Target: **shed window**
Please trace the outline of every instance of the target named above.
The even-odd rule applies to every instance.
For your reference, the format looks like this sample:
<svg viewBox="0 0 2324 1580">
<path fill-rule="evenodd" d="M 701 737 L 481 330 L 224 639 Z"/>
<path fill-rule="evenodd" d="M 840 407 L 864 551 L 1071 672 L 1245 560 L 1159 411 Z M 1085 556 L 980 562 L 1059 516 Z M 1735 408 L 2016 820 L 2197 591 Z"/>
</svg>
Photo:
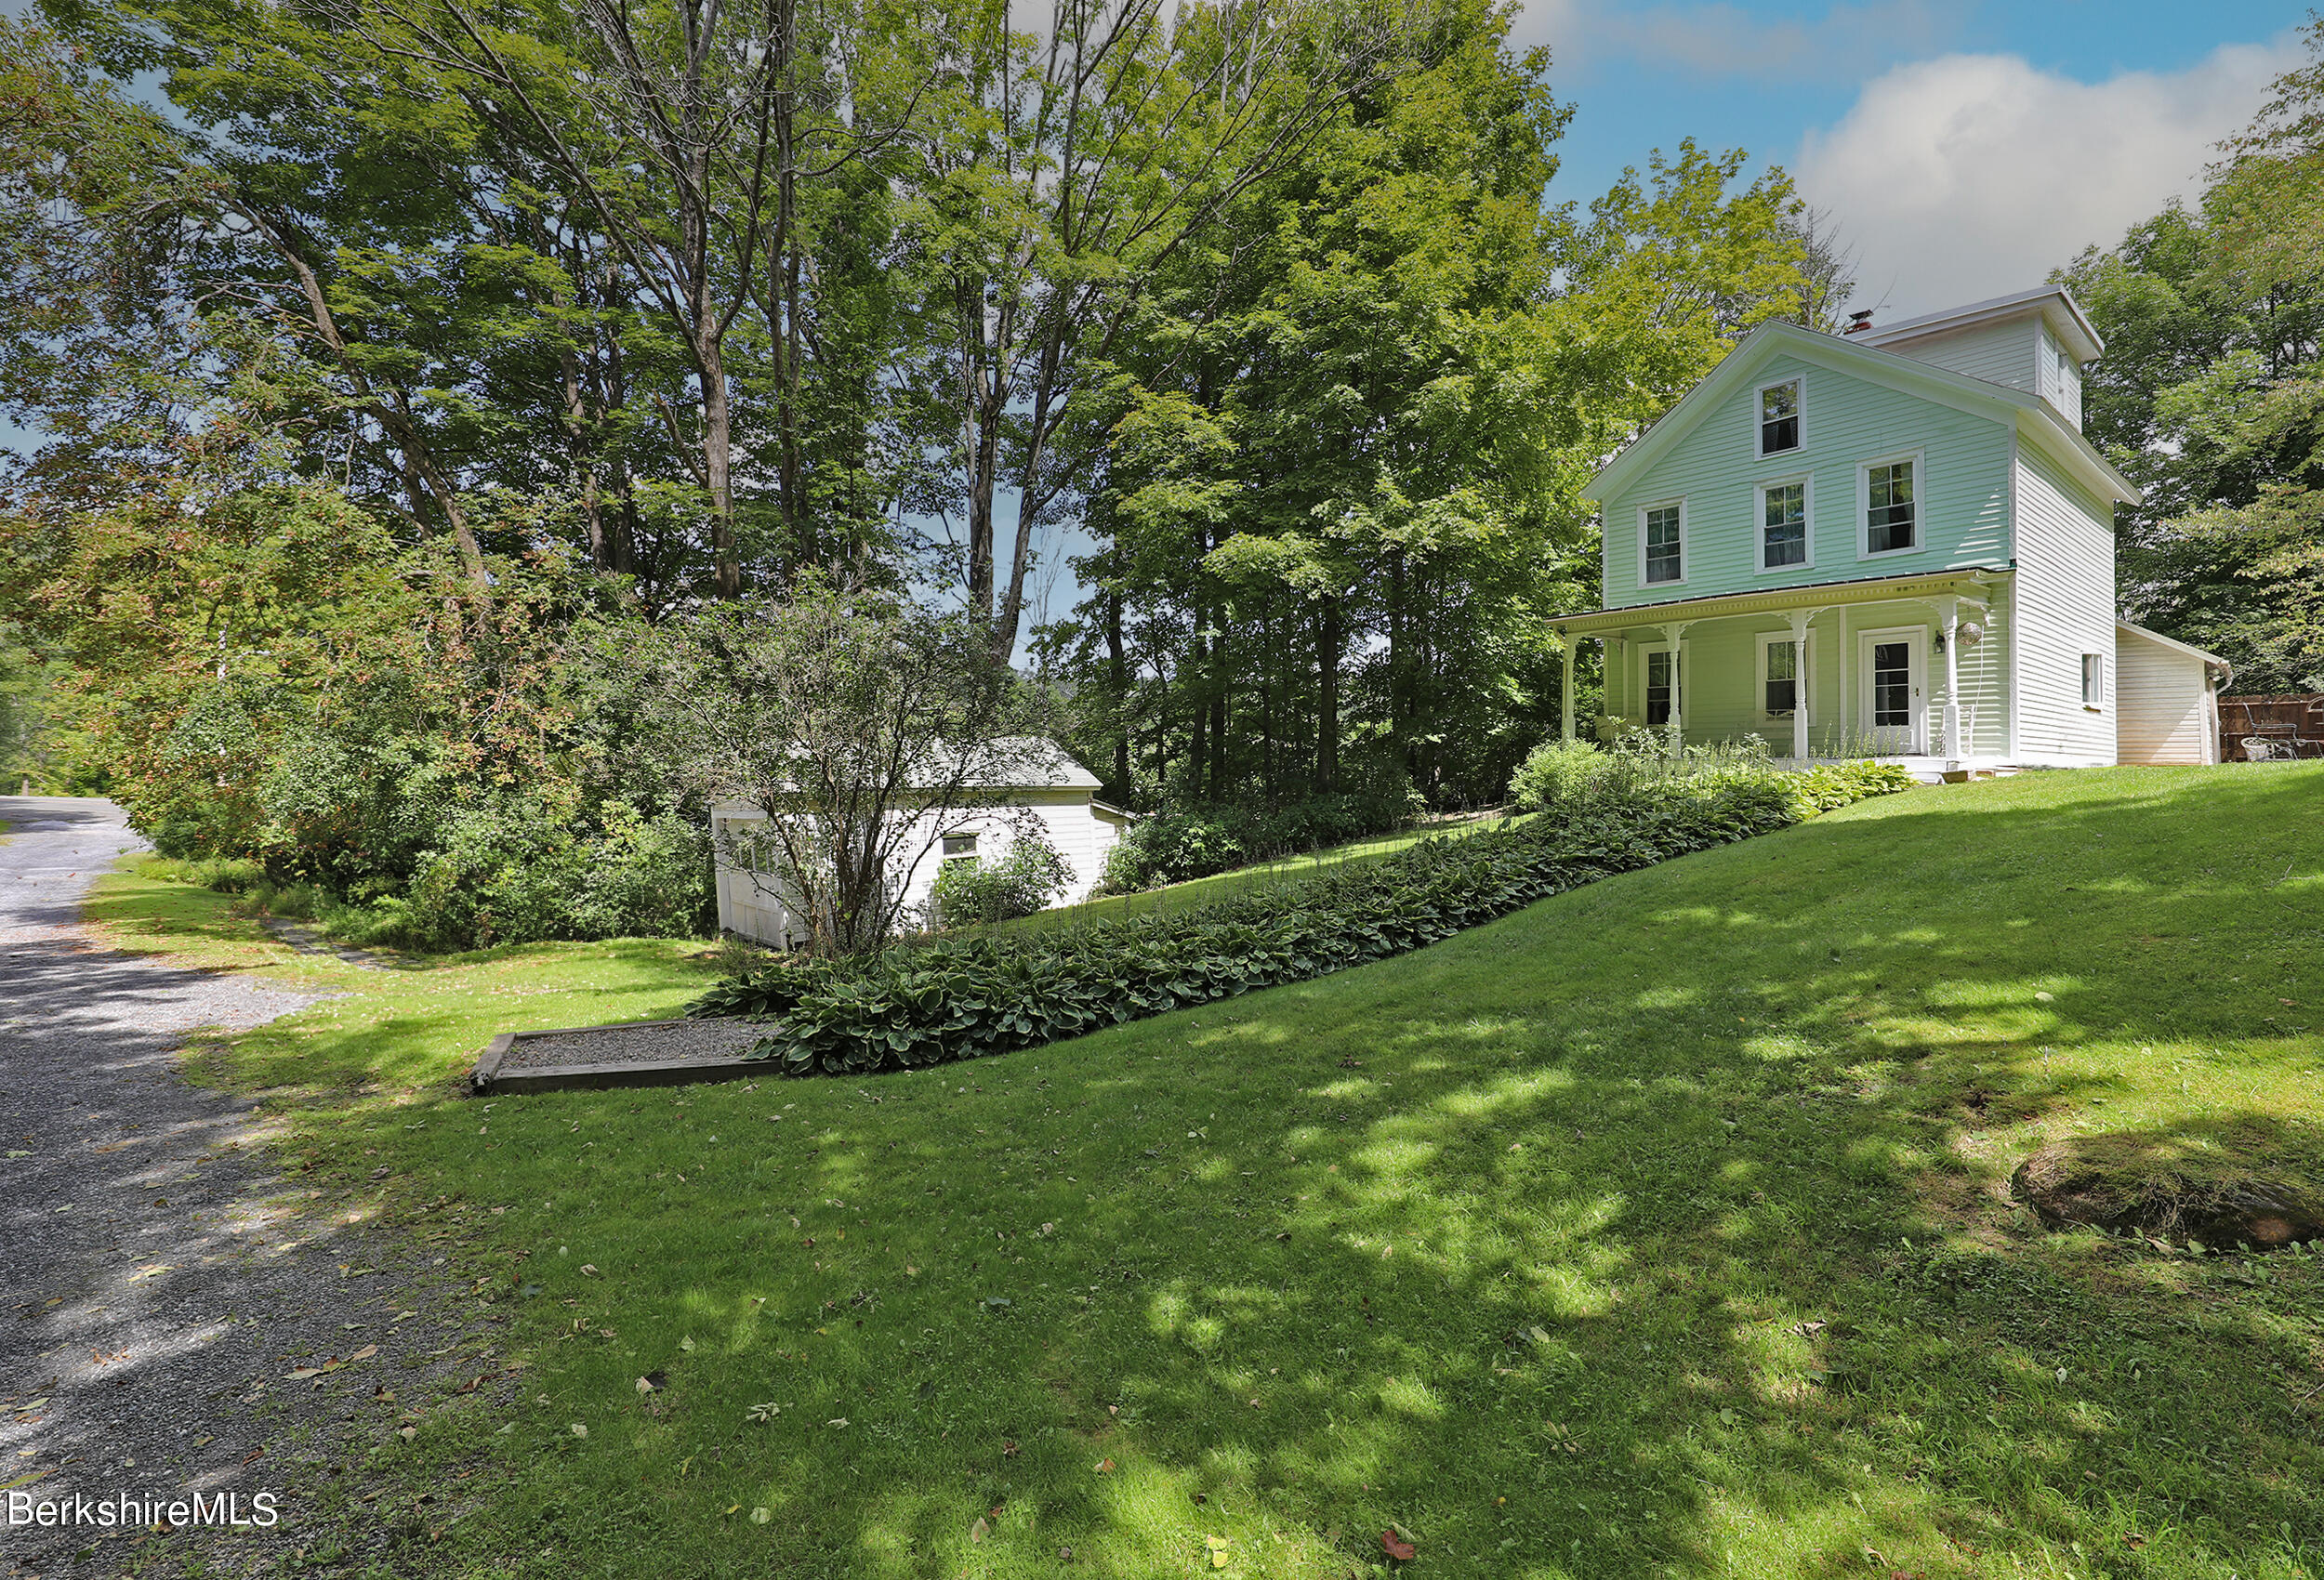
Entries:
<svg viewBox="0 0 2324 1580">
<path fill-rule="evenodd" d="M 1872 466 L 1867 469 L 1867 554 L 1877 554 L 1911 549 L 1917 546 L 1917 507 L 1913 462 L 1908 460 Z"/>
<path fill-rule="evenodd" d="M 2098 653 L 2083 653 L 2080 658 L 2081 690 L 2082 704 L 2085 708 L 2095 710 L 2103 708 L 2105 692 L 2104 656 Z"/>
<path fill-rule="evenodd" d="M 1764 455 L 1797 450 L 1801 447 L 1801 393 L 1799 381 L 1795 379 L 1763 388 L 1759 392 L 1759 421 L 1760 453 Z"/>
<path fill-rule="evenodd" d="M 978 852 L 978 836 L 972 833 L 944 836 L 942 842 L 942 859 L 947 861 L 964 858 L 974 860 Z"/>
<path fill-rule="evenodd" d="M 1647 584 L 1672 583 L 1684 580 L 1684 528 L 1682 506 L 1676 504 L 1650 507 L 1644 511 L 1644 580 Z"/>
</svg>

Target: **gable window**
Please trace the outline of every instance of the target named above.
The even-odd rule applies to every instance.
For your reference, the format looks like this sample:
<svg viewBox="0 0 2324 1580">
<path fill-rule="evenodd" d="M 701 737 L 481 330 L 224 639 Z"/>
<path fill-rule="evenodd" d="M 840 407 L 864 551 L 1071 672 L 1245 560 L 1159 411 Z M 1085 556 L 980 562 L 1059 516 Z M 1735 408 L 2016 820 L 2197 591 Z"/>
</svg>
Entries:
<svg viewBox="0 0 2324 1580">
<path fill-rule="evenodd" d="M 1759 691 L 1763 712 L 1769 718 L 1789 718 L 1805 703 L 1812 673 L 1814 636 L 1808 638 L 1808 665 L 1802 665 L 1802 651 L 1789 631 L 1762 633 L 1757 639 Z"/>
<path fill-rule="evenodd" d="M 1922 545 L 1919 528 L 1919 456 L 1912 456 L 1868 464 L 1860 470 L 1864 523 L 1863 555 L 1867 557 L 1916 550 Z"/>
<path fill-rule="evenodd" d="M 2082 706 L 2090 710 L 2103 710 L 2105 689 L 2104 657 L 2098 653 L 2083 653 L 2080 657 L 2081 692 Z"/>
<path fill-rule="evenodd" d="M 944 836 L 942 840 L 941 860 L 947 862 L 963 859 L 974 862 L 978 853 L 978 836 L 973 833 Z"/>
<path fill-rule="evenodd" d="M 1758 452 L 1762 456 L 1797 451 L 1802 446 L 1801 382 L 1797 378 L 1763 387 L 1758 391 Z"/>
<path fill-rule="evenodd" d="M 1685 507 L 1684 499 L 1647 506 L 1640 513 L 1642 583 L 1650 586 L 1683 583 L 1685 579 Z"/>
<path fill-rule="evenodd" d="M 1810 533 L 1812 481 L 1803 478 L 1782 482 L 1763 484 L 1756 487 L 1757 565 L 1762 572 L 1813 565 Z"/>
</svg>

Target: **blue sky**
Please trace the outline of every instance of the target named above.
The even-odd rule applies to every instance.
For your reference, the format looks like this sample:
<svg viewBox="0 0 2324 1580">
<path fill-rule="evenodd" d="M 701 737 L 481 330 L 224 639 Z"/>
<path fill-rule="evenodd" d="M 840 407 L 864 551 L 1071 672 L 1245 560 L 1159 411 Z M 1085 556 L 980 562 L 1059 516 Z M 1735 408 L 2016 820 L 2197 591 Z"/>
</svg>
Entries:
<svg viewBox="0 0 2324 1580">
<path fill-rule="evenodd" d="M 1653 148 L 1673 149 L 1683 136 L 1786 165 L 1864 254 L 1857 307 L 1882 306 L 1884 317 L 1939 308 L 2031 284 L 2089 243 L 2109 243 L 2171 194 L 2192 192 L 2216 139 L 2248 122 L 2271 79 L 2302 58 L 2295 35 L 2306 5 L 2244 0 L 2045 0 L 2008 5 L 1989 0 L 1878 0 L 1830 6 L 1759 1 L 1621 6 L 1604 0 L 1529 0 L 1514 37 L 1553 48 L 1552 87 L 1576 107 L 1554 197 L 1588 200 Z"/>
</svg>

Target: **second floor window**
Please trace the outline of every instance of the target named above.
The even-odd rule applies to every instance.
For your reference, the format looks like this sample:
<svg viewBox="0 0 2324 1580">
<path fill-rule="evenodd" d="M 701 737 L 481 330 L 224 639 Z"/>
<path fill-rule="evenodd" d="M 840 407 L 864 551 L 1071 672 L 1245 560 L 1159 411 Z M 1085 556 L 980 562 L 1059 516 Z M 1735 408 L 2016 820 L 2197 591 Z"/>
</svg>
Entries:
<svg viewBox="0 0 2324 1580">
<path fill-rule="evenodd" d="M 1761 559 L 1762 568 L 1770 570 L 1808 563 L 1806 486 L 1803 481 L 1767 486 L 1762 491 L 1763 507 Z"/>
<path fill-rule="evenodd" d="M 1763 388 L 1759 391 L 1759 433 L 1760 454 L 1764 455 L 1797 450 L 1801 447 L 1801 388 L 1799 381 L 1795 379 Z"/>
<path fill-rule="evenodd" d="M 1899 461 L 1867 467 L 1866 553 L 1878 554 L 1910 549 L 1918 546 L 1915 467 L 1912 461 Z"/>
<path fill-rule="evenodd" d="M 1647 507 L 1644 519 L 1644 580 L 1647 584 L 1672 583 L 1684 579 L 1682 506 L 1672 504 Z"/>
</svg>

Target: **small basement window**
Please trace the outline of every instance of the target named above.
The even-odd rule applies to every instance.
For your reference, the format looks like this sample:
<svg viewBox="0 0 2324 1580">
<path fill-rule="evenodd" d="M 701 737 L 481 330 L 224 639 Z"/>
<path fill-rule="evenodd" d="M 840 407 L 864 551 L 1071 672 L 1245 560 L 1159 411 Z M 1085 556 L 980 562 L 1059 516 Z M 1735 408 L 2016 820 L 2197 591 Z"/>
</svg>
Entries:
<svg viewBox="0 0 2324 1580">
<path fill-rule="evenodd" d="M 2104 656 L 2098 653 L 2083 653 L 2080 658 L 2081 690 L 2082 704 L 2085 709 L 2103 710 L 2105 692 Z"/>
<path fill-rule="evenodd" d="M 974 860 L 978 853 L 978 836 L 973 833 L 944 836 L 942 842 L 942 859 L 947 861 L 965 858 Z"/>
</svg>

